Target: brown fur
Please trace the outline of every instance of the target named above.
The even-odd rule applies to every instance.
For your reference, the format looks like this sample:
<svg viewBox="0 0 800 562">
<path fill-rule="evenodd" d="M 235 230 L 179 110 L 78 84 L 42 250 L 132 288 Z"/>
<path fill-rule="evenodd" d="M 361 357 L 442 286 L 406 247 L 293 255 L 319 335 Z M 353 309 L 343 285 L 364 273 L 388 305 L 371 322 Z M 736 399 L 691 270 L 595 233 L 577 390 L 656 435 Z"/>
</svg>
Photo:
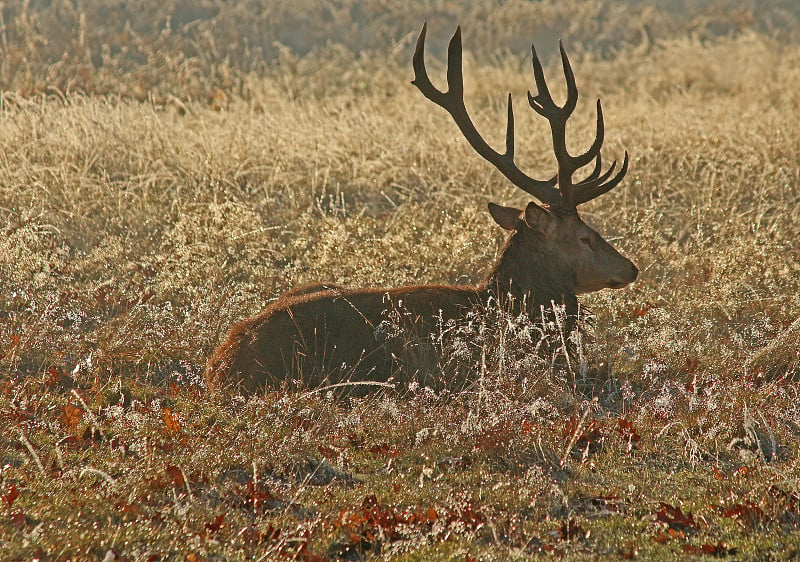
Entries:
<svg viewBox="0 0 800 562">
<path fill-rule="evenodd" d="M 458 319 L 471 310 L 489 305 L 491 300 L 510 302 L 520 311 L 523 304 L 534 318 L 541 318 L 541 307 L 549 308 L 553 302 L 565 305 L 569 316 L 577 312 L 577 294 L 585 286 L 621 286 L 635 280 L 636 268 L 574 214 L 564 215 L 531 203 L 525 211 L 494 207 L 493 214 L 515 212 L 517 217 L 513 233 L 505 244 L 498 261 L 485 283 L 477 287 L 433 286 L 412 286 L 389 289 L 366 289 L 350 290 L 333 287 L 319 291 L 302 288 L 277 300 L 256 316 L 236 324 L 208 361 L 205 378 L 210 387 L 237 386 L 248 392 L 257 392 L 266 388 L 313 387 L 346 381 L 387 380 L 396 370 L 391 354 L 385 350 L 379 327 L 382 322 L 402 319 L 403 327 L 421 338 L 429 335 L 440 321 Z M 578 240 L 587 236 L 595 236 L 593 255 L 596 263 L 586 266 L 587 257 L 579 252 L 566 250 L 567 246 L 585 245 Z"/>
<path fill-rule="evenodd" d="M 464 105 L 460 29 L 456 30 L 448 49 L 448 92 L 438 91 L 429 80 L 423 61 L 426 26 L 422 28 L 413 59 L 415 78 L 412 83 L 429 99 L 449 112 L 470 144 L 513 183 L 546 204 L 543 208 L 532 202 L 523 210 L 489 204 L 490 215 L 502 227 L 512 232 L 486 282 L 481 287 L 416 286 L 387 289 L 346 290 L 336 287 L 318 292 L 320 285 L 302 288 L 274 302 L 264 312 L 233 327 L 226 340 L 209 359 L 205 375 L 209 386 L 237 385 L 252 393 L 267 387 L 314 386 L 345 381 L 386 380 L 394 373 L 394 354 L 386 345 L 386 333 L 397 327 L 411 335 L 423 338 L 431 334 L 438 322 L 458 319 L 476 308 L 502 302 L 516 312 L 527 312 L 534 319 L 542 319 L 542 309 L 550 309 L 552 304 L 565 305 L 568 318 L 574 318 L 578 308 L 576 294 L 607 288 L 620 288 L 634 281 L 639 270 L 578 217 L 576 206 L 608 191 L 620 182 L 628 170 L 627 152 L 619 172 L 612 177 L 616 163 L 601 175 L 602 114 L 598 100 L 597 138 L 587 152 L 573 157 L 566 149 L 565 127 L 577 101 L 577 90 L 565 51 L 561 48 L 568 94 L 564 106 L 555 105 L 546 86 L 540 62 L 533 51 L 534 76 L 539 93 L 528 96 L 531 107 L 549 120 L 559 172 L 552 180 L 536 180 L 521 172 L 513 162 L 514 128 L 510 94 L 505 154 L 498 153 L 483 140 L 471 121 Z M 594 160 L 596 169 L 581 182 L 575 183 L 571 175 Z M 573 329 L 570 319 L 565 329 Z"/>
<path fill-rule="evenodd" d="M 436 315 L 446 320 L 460 316 L 480 302 L 477 289 L 441 286 L 405 287 L 388 290 L 383 289 L 327 291 L 279 299 L 259 315 L 234 325 L 226 340 L 209 359 L 206 375 L 209 386 L 241 385 L 243 390 L 254 392 L 266 387 L 299 386 L 312 388 L 328 383 L 359 380 L 386 380 L 392 370 L 391 358 L 383 352 L 379 326 L 395 317 L 402 317 L 407 327 L 427 330 Z"/>
<path fill-rule="evenodd" d="M 334 290 L 344 290 L 344 287 L 340 285 L 332 283 L 311 283 L 294 287 L 282 295 L 281 295 L 280 299 L 285 299 L 303 295 L 307 295 L 319 292 Z"/>
</svg>

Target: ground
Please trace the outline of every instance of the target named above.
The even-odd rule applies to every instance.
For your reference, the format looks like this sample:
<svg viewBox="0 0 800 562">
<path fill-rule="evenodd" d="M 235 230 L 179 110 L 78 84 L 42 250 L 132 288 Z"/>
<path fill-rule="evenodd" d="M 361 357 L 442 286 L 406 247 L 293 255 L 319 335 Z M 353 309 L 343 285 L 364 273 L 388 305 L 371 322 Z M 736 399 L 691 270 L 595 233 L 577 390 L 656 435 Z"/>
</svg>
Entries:
<svg viewBox="0 0 800 562">
<path fill-rule="evenodd" d="M 800 104 L 800 13 L 793 2 L 679 2 L 609 1 L 385 3 L 326 2 L 313 19 L 296 15 L 319 4 L 246 3 L 142 3 L 135 10 L 99 2 L 4 4 L 0 27 L 0 447 L 0 559 L 522 560 L 549 554 L 568 559 L 791 559 L 800 555 L 800 392 L 797 329 L 800 312 L 800 129 L 796 118 Z M 532 83 L 529 44 L 535 40 L 557 99 L 564 94 L 555 56 L 559 36 L 570 54 L 582 98 L 567 133 L 574 150 L 594 137 L 594 99 L 602 98 L 606 126 L 605 161 L 631 154 L 630 172 L 620 187 L 581 207 L 582 217 L 639 266 L 642 275 L 632 287 L 580 296 L 592 319 L 571 363 L 539 356 L 524 322 L 496 312 L 431 344 L 434 363 L 450 374 L 456 357 L 470 382 L 443 391 L 399 380 L 396 387 L 345 399 L 321 391 L 251 396 L 206 390 L 201 375 L 205 360 L 233 323 L 259 311 L 282 292 L 307 282 L 333 282 L 352 287 L 477 282 L 489 270 L 504 238 L 485 210 L 487 202 L 522 206 L 527 199 L 470 149 L 448 116 L 410 86 L 412 42 L 427 19 L 429 71 L 435 84 L 444 85 L 443 49 L 458 22 L 464 31 L 466 102 L 480 131 L 496 148 L 502 146 L 507 92 L 517 100 L 517 161 L 532 176 L 549 177 L 555 169 L 546 124 L 523 104 Z"/>
</svg>

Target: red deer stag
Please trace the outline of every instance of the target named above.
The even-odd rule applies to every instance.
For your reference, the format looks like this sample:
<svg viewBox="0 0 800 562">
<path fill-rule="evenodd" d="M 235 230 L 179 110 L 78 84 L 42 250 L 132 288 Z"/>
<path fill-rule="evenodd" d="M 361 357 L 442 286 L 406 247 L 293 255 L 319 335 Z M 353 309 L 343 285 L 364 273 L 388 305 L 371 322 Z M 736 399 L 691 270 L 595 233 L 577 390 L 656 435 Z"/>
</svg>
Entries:
<svg viewBox="0 0 800 562">
<path fill-rule="evenodd" d="M 544 204 L 529 203 L 524 210 L 489 204 L 489 212 L 497 224 L 511 233 L 486 281 L 480 286 L 409 286 L 396 288 L 311 290 L 281 297 L 256 316 L 236 324 L 208 361 L 205 377 L 209 387 L 236 386 L 253 393 L 268 388 L 310 387 L 349 381 L 385 380 L 391 375 L 391 354 L 382 348 L 381 335 L 389 318 L 400 310 L 405 329 L 424 337 L 433 331 L 438 322 L 463 318 L 468 312 L 500 302 L 523 303 L 534 319 L 554 304 L 564 305 L 568 317 L 577 314 L 577 294 L 608 288 L 622 288 L 635 280 L 639 270 L 579 217 L 576 206 L 606 193 L 620 182 L 628 171 L 627 151 L 620 170 L 612 177 L 616 162 L 601 174 L 601 148 L 605 131 L 600 101 L 597 102 L 597 136 L 587 151 L 573 157 L 566 148 L 565 125 L 576 106 L 578 92 L 570 63 L 562 45 L 561 54 L 568 95 L 563 106 L 556 105 L 551 97 L 537 53 L 532 49 L 533 72 L 538 93 L 527 97 L 531 108 L 549 121 L 558 169 L 555 178 L 537 181 L 521 171 L 514 162 L 514 117 L 509 94 L 505 153 L 496 152 L 481 137 L 467 113 L 463 98 L 462 53 L 460 27 L 453 36 L 448 48 L 447 92 L 438 91 L 430 81 L 424 63 L 426 25 L 422 27 L 413 58 L 414 82 L 423 95 L 449 112 L 470 145 L 514 184 Z M 580 182 L 573 179 L 574 173 L 594 161 L 594 170 Z"/>
</svg>

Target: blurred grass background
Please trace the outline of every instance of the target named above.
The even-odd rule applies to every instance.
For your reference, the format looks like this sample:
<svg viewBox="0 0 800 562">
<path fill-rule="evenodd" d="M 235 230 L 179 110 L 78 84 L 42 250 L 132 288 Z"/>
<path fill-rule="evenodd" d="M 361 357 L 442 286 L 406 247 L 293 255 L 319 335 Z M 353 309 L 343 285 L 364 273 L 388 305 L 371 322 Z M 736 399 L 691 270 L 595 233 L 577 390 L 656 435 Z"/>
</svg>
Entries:
<svg viewBox="0 0 800 562">
<path fill-rule="evenodd" d="M 243 91 L 244 74 L 292 70 L 299 59 L 310 59 L 303 66 L 311 68 L 333 58 L 356 59 L 379 55 L 405 67 L 421 21 L 429 21 L 432 29 L 451 30 L 458 24 L 464 25 L 466 44 L 478 46 L 472 52 L 479 63 L 490 63 L 504 55 L 525 53 L 533 41 L 544 55 L 554 52 L 557 38 L 563 39 L 573 53 L 584 51 L 601 58 L 612 58 L 632 48 L 646 49 L 662 41 L 686 36 L 701 41 L 750 33 L 764 34 L 782 42 L 796 40 L 800 26 L 800 7 L 791 0 L 753 1 L 684 0 L 612 2 L 601 0 L 471 2 L 466 0 L 413 2 L 358 0 L 285 2 L 280 0 L 221 2 L 210 0 L 200 2 L 110 1 L 85 0 L 55 1 L 5 1 L 0 10 L 0 89 L 16 91 L 24 95 L 46 92 L 48 88 L 92 94 L 117 94 L 138 99 L 209 99 Z M 441 58 L 449 34 L 436 33 L 428 39 L 428 52 Z"/>
<path fill-rule="evenodd" d="M 187 547 L 228 557 L 261 555 L 272 524 L 317 552 L 334 553 L 343 528 L 331 522 L 372 492 L 389 505 L 476 505 L 498 526 L 424 530 L 397 545 L 398 553 L 443 559 L 468 552 L 524 556 L 532 534 L 546 543 L 554 522 L 576 516 L 595 538 L 557 543 L 555 550 L 569 556 L 640 551 L 661 557 L 679 552 L 675 542 L 655 542 L 654 504 L 681 501 L 711 521 L 695 541 L 723 542 L 741 553 L 797 552 L 798 395 L 800 291 L 800 92 L 800 9 L 795 2 L 700 1 L 302 2 L 5 2 L 0 5 L 0 400 L 0 490 L 7 506 L 1 529 L 11 539 L 1 557 L 30 558 L 75 544 L 102 558 L 101 545 L 123 544 L 132 558 L 154 551 L 174 555 Z M 602 98 L 606 122 L 605 160 L 631 152 L 631 170 L 620 187 L 581 208 L 583 217 L 640 267 L 642 277 L 630 288 L 580 297 L 596 318 L 583 373 L 493 372 L 494 388 L 441 400 L 420 389 L 400 398 L 379 396 L 344 407 L 308 395 L 257 399 L 206 395 L 198 378 L 206 357 L 231 325 L 298 283 L 329 281 L 351 286 L 476 282 L 490 268 L 505 235 L 487 217 L 486 202 L 523 205 L 527 199 L 471 150 L 447 115 L 410 86 L 412 46 L 424 20 L 428 21 L 428 66 L 434 83 L 444 84 L 444 49 L 457 23 L 464 25 L 466 103 L 481 133 L 497 147 L 503 140 L 507 91 L 517 99 L 518 162 L 532 176 L 547 177 L 555 170 L 546 125 L 520 101 L 532 86 L 529 43 L 536 42 L 556 97 L 564 94 L 555 54 L 561 37 L 571 57 L 582 97 L 567 133 L 571 147 L 585 146 L 594 136 L 594 98 Z M 310 459 L 325 459 L 362 479 L 358 486 L 313 488 L 293 480 Z M 229 470 L 256 483 L 259 469 L 271 476 L 270 493 L 287 498 L 282 508 L 252 513 Z M 760 507 L 764 520 L 738 525 L 706 506 L 724 501 Z M 610 520 L 597 516 L 594 499 L 615 495 L 621 507 Z M 84 466 L 92 466 L 119 484 L 86 488 Z M 98 521 L 137 522 L 114 543 Z M 633 423 L 642 440 L 634 447 L 616 427 L 618 417 Z M 229 515 L 219 544 L 207 530 L 222 509 Z M 278 540 L 267 543 L 275 556 L 294 552 Z M 168 468 L 193 466 L 183 485 Z M 396 451 L 387 471 L 382 471 L 384 446 Z M 431 549 L 451 531 L 455 537 L 441 553 Z M 790 494 L 775 505 L 775 487 Z M 23 493 L 9 502 L 11 485 Z"/>
</svg>

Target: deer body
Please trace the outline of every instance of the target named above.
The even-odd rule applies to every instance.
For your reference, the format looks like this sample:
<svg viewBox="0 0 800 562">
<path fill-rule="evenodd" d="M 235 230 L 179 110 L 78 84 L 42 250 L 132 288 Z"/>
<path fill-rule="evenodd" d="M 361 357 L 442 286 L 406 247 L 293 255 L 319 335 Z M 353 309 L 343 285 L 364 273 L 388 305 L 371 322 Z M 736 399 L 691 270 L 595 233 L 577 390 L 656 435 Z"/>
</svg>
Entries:
<svg viewBox="0 0 800 562">
<path fill-rule="evenodd" d="M 587 152 L 574 157 L 567 152 L 564 137 L 565 124 L 575 105 L 577 91 L 566 54 L 561 50 L 569 97 L 561 108 L 550 99 L 539 62 L 534 50 L 533 62 L 538 94 L 528 98 L 532 108 L 550 120 L 559 174 L 549 180 L 534 180 L 520 171 L 513 162 L 514 129 L 510 95 L 505 154 L 497 153 L 481 139 L 463 105 L 460 30 L 451 39 L 448 57 L 448 92 L 437 91 L 429 81 L 423 63 L 425 30 L 423 26 L 414 56 L 415 84 L 423 94 L 449 112 L 470 144 L 515 184 L 541 201 L 543 206 L 530 202 L 524 210 L 489 203 L 489 212 L 496 223 L 511 233 L 485 283 L 475 287 L 439 286 L 412 286 L 387 289 L 343 289 L 337 286 L 313 285 L 290 292 L 267 307 L 261 314 L 236 324 L 208 361 L 205 377 L 210 387 L 237 386 L 248 392 L 296 385 L 313 388 L 325 384 L 365 380 L 386 381 L 397 369 L 383 333 L 395 323 L 416 337 L 428 337 L 440 323 L 462 318 L 469 312 L 502 301 L 537 318 L 554 304 L 564 305 L 568 317 L 574 317 L 578 309 L 577 295 L 605 288 L 622 288 L 635 280 L 639 270 L 579 218 L 576 206 L 613 188 L 627 172 L 627 152 L 619 173 L 609 180 L 616 163 L 602 175 L 600 153 L 603 135 L 603 119 L 598 100 L 598 136 Z M 595 168 L 585 179 L 574 184 L 571 174 L 594 160 Z"/>
<path fill-rule="evenodd" d="M 403 319 L 403 329 L 414 331 L 419 337 L 425 337 L 437 318 L 445 321 L 459 317 L 480 303 L 479 291 L 471 287 L 429 286 L 413 286 L 399 288 L 325 291 L 278 301 L 258 315 L 234 326 L 224 344 L 219 347 L 209 361 L 206 379 L 210 386 L 242 385 L 242 391 L 255 392 L 264 388 L 294 387 L 297 380 L 302 387 L 312 388 L 338 382 L 372 380 L 387 381 L 395 370 L 391 354 L 384 349 L 384 323 Z"/>
<path fill-rule="evenodd" d="M 439 285 L 357 290 L 313 286 L 283 297 L 256 316 L 236 324 L 208 362 L 206 380 L 211 387 L 238 386 L 250 393 L 267 388 L 292 387 L 297 380 L 301 386 L 312 388 L 328 384 L 366 380 L 387 381 L 397 368 L 380 330 L 386 322 L 402 321 L 401 328 L 419 338 L 426 338 L 442 323 L 461 318 L 471 311 L 499 302 L 508 302 L 522 313 L 522 307 L 535 318 L 555 303 L 563 305 L 569 319 L 577 314 L 577 294 L 595 290 L 594 284 L 612 287 L 626 285 L 637 275 L 635 266 L 584 224 L 578 229 L 573 222 L 581 220 L 575 215 L 563 217 L 532 204 L 524 211 L 494 205 L 490 208 L 496 221 L 513 232 L 507 241 L 494 268 L 483 285 L 474 287 L 443 286 Z M 580 240 L 586 251 L 596 256 L 594 267 L 586 266 L 587 258 L 578 252 L 567 260 L 568 250 L 577 246 L 572 238 L 577 235 L 581 238 L 596 237 L 594 250 Z"/>
</svg>

